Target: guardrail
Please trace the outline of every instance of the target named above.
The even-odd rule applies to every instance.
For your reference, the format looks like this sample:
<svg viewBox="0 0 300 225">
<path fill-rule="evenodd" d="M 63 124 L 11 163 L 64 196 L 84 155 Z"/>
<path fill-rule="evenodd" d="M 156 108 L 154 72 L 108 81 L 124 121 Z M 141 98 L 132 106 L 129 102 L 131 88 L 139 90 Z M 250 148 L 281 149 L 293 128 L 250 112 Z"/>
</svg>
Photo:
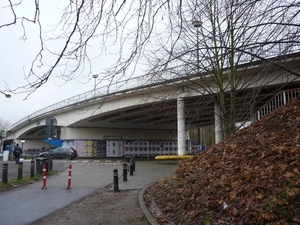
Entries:
<svg viewBox="0 0 300 225">
<path fill-rule="evenodd" d="M 255 114 L 251 117 L 250 121 L 253 122 L 257 121 L 262 117 L 268 114 L 278 108 L 281 107 L 287 103 L 287 102 L 296 97 L 300 94 L 300 88 L 296 88 L 298 89 L 293 89 L 281 91 L 279 92 L 268 101 L 267 103 L 257 110 Z"/>
</svg>

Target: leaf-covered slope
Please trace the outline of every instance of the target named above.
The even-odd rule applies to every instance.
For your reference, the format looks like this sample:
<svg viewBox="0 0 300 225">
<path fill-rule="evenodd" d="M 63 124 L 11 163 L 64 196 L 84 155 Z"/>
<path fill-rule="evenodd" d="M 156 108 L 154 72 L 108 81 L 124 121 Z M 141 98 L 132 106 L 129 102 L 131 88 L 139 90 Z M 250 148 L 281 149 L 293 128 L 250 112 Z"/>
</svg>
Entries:
<svg viewBox="0 0 300 225">
<path fill-rule="evenodd" d="M 204 151 L 192 159 L 182 161 L 175 173 L 151 186 L 148 193 L 155 201 L 162 213 L 159 220 L 163 225 L 172 222 L 176 224 L 269 224 L 300 224 L 300 160 L 299 156 L 300 148 L 300 98 L 298 97 L 281 108 L 266 116 L 259 121 L 238 132 L 226 140 Z"/>
</svg>

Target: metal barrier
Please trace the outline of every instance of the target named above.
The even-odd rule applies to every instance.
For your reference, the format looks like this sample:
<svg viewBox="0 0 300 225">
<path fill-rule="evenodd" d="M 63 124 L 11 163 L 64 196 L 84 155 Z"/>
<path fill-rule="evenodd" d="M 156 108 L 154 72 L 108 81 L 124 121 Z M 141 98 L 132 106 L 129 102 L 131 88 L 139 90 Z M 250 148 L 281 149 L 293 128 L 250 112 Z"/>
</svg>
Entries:
<svg viewBox="0 0 300 225">
<path fill-rule="evenodd" d="M 257 121 L 262 117 L 270 113 L 276 109 L 281 107 L 287 103 L 287 102 L 296 97 L 300 94 L 300 88 L 296 88 L 298 89 L 294 89 L 282 91 L 279 92 L 264 105 L 251 117 L 250 121 L 253 122 Z"/>
<path fill-rule="evenodd" d="M 71 178 L 72 164 L 69 165 L 68 174 L 68 185 L 66 189 L 70 189 L 71 187 Z"/>
</svg>

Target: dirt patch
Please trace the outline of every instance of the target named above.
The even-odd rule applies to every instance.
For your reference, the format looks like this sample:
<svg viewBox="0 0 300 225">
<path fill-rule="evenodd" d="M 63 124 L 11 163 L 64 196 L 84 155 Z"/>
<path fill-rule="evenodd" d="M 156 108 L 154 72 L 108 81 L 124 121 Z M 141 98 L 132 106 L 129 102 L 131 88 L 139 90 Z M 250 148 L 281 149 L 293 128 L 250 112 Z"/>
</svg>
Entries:
<svg viewBox="0 0 300 225">
<path fill-rule="evenodd" d="M 54 224 L 59 225 L 73 224 L 104 225 L 129 224 L 132 225 L 144 225 L 149 224 L 146 219 L 138 201 L 138 197 L 140 190 L 122 190 L 119 192 L 112 191 L 107 188 L 102 188 L 87 197 L 67 206 L 66 207 L 51 214 L 38 221 L 31 224 L 34 225 L 50 225 Z"/>
</svg>

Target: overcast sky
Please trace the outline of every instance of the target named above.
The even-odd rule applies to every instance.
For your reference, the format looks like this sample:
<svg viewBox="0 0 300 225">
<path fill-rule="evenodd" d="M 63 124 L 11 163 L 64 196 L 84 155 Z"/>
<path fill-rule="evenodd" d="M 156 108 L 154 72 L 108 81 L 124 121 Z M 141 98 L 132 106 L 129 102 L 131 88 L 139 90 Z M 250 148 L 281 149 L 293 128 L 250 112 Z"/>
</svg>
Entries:
<svg viewBox="0 0 300 225">
<path fill-rule="evenodd" d="M 38 31 L 37 26 L 29 23 L 25 23 L 26 27 L 26 40 L 22 40 L 23 30 L 20 21 L 15 25 L 0 28 L 0 90 L 5 92 L 7 85 L 11 89 L 26 85 L 25 74 L 29 69 L 33 60 L 39 49 Z M 12 98 L 7 98 L 1 94 L 0 99 L 1 111 L 0 118 L 13 124 L 34 112 L 55 103 L 81 93 L 93 90 L 95 81 L 92 77 L 83 79 L 72 80 L 65 84 L 62 80 L 52 76 L 47 83 L 33 93 L 26 99 L 28 93 L 12 94 Z M 59 20 L 60 16 L 58 8 L 60 0 L 52 0 L 41 3 L 41 20 L 46 24 L 51 26 Z M 23 1 L 21 7 L 18 7 L 17 13 L 22 16 L 33 17 L 34 1 Z M 0 25 L 13 21 L 9 8 L 3 8 L 4 5 L 9 4 L 5 1 L 1 1 L 0 6 Z M 101 63 L 103 66 L 107 64 L 102 57 Z M 51 61 L 51 58 L 45 60 Z"/>
<path fill-rule="evenodd" d="M 35 56 L 38 42 L 37 35 L 37 29 L 31 23 L 25 23 L 26 27 L 26 40 L 22 40 L 22 28 L 20 21 L 15 25 L 0 28 L 0 33 L 0 79 L 0 90 L 5 91 L 8 85 L 12 89 L 25 85 L 26 83 L 24 71 L 28 71 Z M 50 79 L 48 83 L 31 95 L 25 100 L 27 93 L 19 94 L 11 94 L 12 98 L 7 98 L 1 94 L 0 97 L 1 111 L 0 118 L 13 124 L 28 115 L 36 111 L 49 105 L 82 92 L 84 92 L 92 88 L 92 83 L 84 85 L 80 85 L 76 82 L 71 82 L 63 86 L 59 86 L 59 80 L 54 79 Z M 0 24 L 11 22 L 13 19 L 8 9 L 2 7 L 8 2 L 4 1 L 1 1 L 0 10 Z M 25 7 L 19 7 L 17 12 L 20 13 L 19 15 L 32 17 L 32 5 L 25 5 Z"/>
</svg>

